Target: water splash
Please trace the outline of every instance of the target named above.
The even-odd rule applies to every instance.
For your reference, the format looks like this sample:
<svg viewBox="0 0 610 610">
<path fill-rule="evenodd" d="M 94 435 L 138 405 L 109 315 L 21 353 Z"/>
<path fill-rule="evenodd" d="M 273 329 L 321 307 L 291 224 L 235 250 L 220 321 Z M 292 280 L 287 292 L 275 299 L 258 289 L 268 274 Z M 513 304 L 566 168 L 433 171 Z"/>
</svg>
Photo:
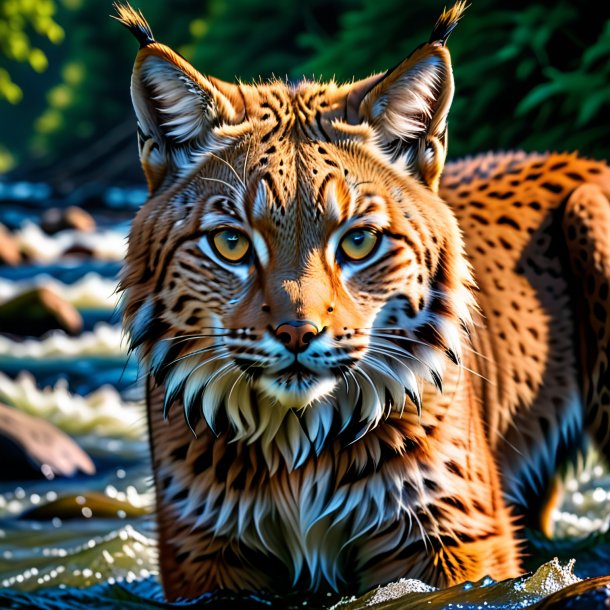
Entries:
<svg viewBox="0 0 610 610">
<path fill-rule="evenodd" d="M 32 279 L 13 281 L 0 278 L 0 302 L 6 301 L 32 289 L 42 286 L 47 287 L 77 308 L 82 309 L 105 310 L 110 311 L 114 310 L 118 303 L 119 297 L 116 291 L 116 280 L 104 278 L 97 273 L 89 272 L 77 281 L 71 284 L 65 284 L 49 276 L 39 275 Z"/>
<path fill-rule="evenodd" d="M 0 372 L 0 401 L 10 404 L 26 413 L 44 418 L 65 432 L 77 436 L 81 436 L 93 433 L 106 441 L 115 438 L 138 440 L 144 441 L 146 429 L 143 404 L 122 401 L 119 393 L 112 386 L 105 386 L 85 396 L 71 393 L 65 381 L 61 380 L 53 387 L 42 389 L 37 388 L 33 375 L 23 372 L 14 381 Z"/>
</svg>

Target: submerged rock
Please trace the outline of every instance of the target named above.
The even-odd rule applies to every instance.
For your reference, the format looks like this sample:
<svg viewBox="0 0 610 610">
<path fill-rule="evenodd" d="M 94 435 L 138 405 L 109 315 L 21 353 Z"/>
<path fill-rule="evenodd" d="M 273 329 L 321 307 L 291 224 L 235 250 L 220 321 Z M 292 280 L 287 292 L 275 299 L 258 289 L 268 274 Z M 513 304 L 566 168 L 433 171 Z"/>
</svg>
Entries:
<svg viewBox="0 0 610 610">
<path fill-rule="evenodd" d="M 21 336 L 40 336 L 52 329 L 60 329 L 71 335 L 76 335 L 81 332 L 83 325 L 82 317 L 74 306 L 48 287 L 38 286 L 20 294 L 0 304 L 0 332 L 8 333 Z"/>
<path fill-rule="evenodd" d="M 36 520 L 50 520 L 58 518 L 63 521 L 72 519 L 89 518 L 99 518 L 103 519 L 139 517 L 151 513 L 147 508 L 135 506 L 129 502 L 110 497 L 97 492 L 89 492 L 84 495 L 69 495 L 61 497 L 55 500 L 30 509 L 23 513 L 20 518 Z"/>
<path fill-rule="evenodd" d="M 71 206 L 66 208 L 51 208 L 44 213 L 41 219 L 41 227 L 47 234 L 54 234 L 60 231 L 68 229 L 86 232 L 90 232 L 94 231 L 96 227 L 96 223 L 93 217 L 87 212 L 81 208 L 75 206 Z"/>
<path fill-rule="evenodd" d="M 90 475 L 95 474 L 95 466 L 89 457 L 72 438 L 47 421 L 20 411 L 0 403 L 0 463 L 11 466 L 0 469 L 0 480 L 13 480 L 39 478 L 53 478 L 57 476 L 73 476 L 79 470 Z"/>
</svg>

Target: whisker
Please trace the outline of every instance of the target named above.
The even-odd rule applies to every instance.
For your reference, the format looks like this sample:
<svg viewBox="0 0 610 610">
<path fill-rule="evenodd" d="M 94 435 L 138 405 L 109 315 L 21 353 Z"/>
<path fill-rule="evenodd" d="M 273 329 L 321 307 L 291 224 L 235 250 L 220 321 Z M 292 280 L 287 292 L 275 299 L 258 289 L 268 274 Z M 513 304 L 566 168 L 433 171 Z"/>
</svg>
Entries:
<svg viewBox="0 0 610 610">
<path fill-rule="evenodd" d="M 230 401 L 231 396 L 234 389 L 240 380 L 252 367 L 256 366 L 256 363 L 253 363 L 250 365 L 239 374 L 237 378 L 232 385 L 228 395 L 227 400 L 226 402 L 229 403 Z"/>
<path fill-rule="evenodd" d="M 392 354 L 416 361 L 426 368 L 430 370 L 430 366 L 428 364 L 418 357 L 409 352 L 401 350 L 398 346 L 381 344 L 381 343 L 372 340 L 366 350 L 370 350 L 372 345 L 374 349 L 385 351 L 388 355 Z M 406 366 L 406 364 L 399 360 L 402 364 Z"/>
<path fill-rule="evenodd" d="M 378 354 L 391 358 L 406 368 L 409 368 L 407 364 L 401 360 L 395 355 L 391 353 L 380 348 L 372 347 L 370 345 L 367 351 Z M 366 353 L 363 357 L 364 358 L 366 357 Z"/>
<path fill-rule="evenodd" d="M 209 329 L 213 330 L 232 331 L 237 331 L 242 329 L 238 328 L 228 328 L 221 326 L 201 326 L 200 328 L 208 330 Z"/>
<path fill-rule="evenodd" d="M 432 548 L 432 543 L 428 534 L 425 530 L 416 512 L 413 508 L 409 507 L 409 509 L 419 526 L 420 532 L 422 536 L 426 550 L 428 550 L 428 543 Z"/>
<path fill-rule="evenodd" d="M 201 402 L 200 408 L 203 412 L 203 403 L 206 390 L 217 378 L 231 369 L 235 365 L 233 361 L 231 361 L 224 365 L 217 371 L 206 381 L 198 395 L 199 395 Z M 185 403 L 184 408 L 185 418 L 190 429 L 195 435 L 195 432 L 189 420 L 189 412 L 193 404 L 187 405 Z M 204 418 L 208 425 L 208 426 L 215 436 L 218 436 L 213 427 L 213 424 L 206 419 L 204 414 Z M 199 365 L 193 369 L 189 375 L 189 377 L 195 372 L 204 365 Z M 220 357 L 209 359 L 203 364 L 207 364 L 212 361 L 220 359 Z"/>
<path fill-rule="evenodd" d="M 161 339 L 159 341 L 172 342 L 172 341 L 179 342 L 183 342 L 201 340 L 209 339 L 214 338 L 222 338 L 230 335 L 222 334 L 200 334 L 198 335 L 189 335 L 173 337 L 169 337 Z"/>
<path fill-rule="evenodd" d="M 434 349 L 437 349 L 425 342 L 411 337 L 400 335 L 384 333 L 375 333 L 371 332 L 368 336 L 375 337 L 388 338 L 408 341 L 415 344 Z"/>
<path fill-rule="evenodd" d="M 181 356 L 177 358 L 171 362 L 165 365 L 165 367 L 169 367 L 189 358 L 211 351 L 220 349 L 225 346 L 222 344 L 216 344 L 202 348 Z M 209 361 L 207 360 L 200 364 L 205 364 Z M 224 357 L 228 357 L 228 353 L 227 355 Z"/>
<path fill-rule="evenodd" d="M 224 375 L 229 369 L 234 368 L 238 368 L 233 361 L 230 361 L 213 374 L 210 378 L 206 383 L 206 387 Z"/>
<path fill-rule="evenodd" d="M 405 337 L 397 335 L 379 334 L 375 334 L 371 333 L 371 336 L 392 338 L 404 340 L 419 344 L 423 346 L 431 349 L 438 350 L 436 347 L 425 342 L 413 339 L 409 337 Z M 458 366 L 474 375 L 480 378 L 491 385 L 495 386 L 496 384 L 490 379 L 486 377 L 480 373 L 468 367 L 459 361 Z"/>
<path fill-rule="evenodd" d="M 476 350 L 473 346 L 468 343 L 464 343 L 460 346 L 477 356 L 488 361 L 493 362 L 493 359 Z M 390 337 L 393 338 L 408 341 L 428 347 L 434 347 L 426 343 L 408 336 L 399 334 L 394 334 Z M 368 328 L 364 327 L 356 330 L 373 330 L 392 331 L 403 330 L 393 327 L 374 327 Z M 375 333 L 367 333 L 372 336 Z M 380 336 L 388 336 L 386 335 L 377 335 Z"/>
<path fill-rule="evenodd" d="M 466 366 L 462 363 L 459 364 L 460 369 L 462 369 L 474 375 L 487 383 L 492 386 L 496 386 L 495 382 L 488 378 L 482 374 Z"/>
<path fill-rule="evenodd" d="M 373 390 L 374 393 L 377 397 L 378 402 L 384 409 L 385 405 L 385 401 L 386 400 L 382 401 L 378 390 L 374 383 L 368 374 L 364 371 L 362 367 L 354 369 L 354 374 L 360 374 L 368 383 Z"/>
<path fill-rule="evenodd" d="M 394 376 L 395 381 L 402 384 L 407 395 L 414 404 L 416 408 L 418 416 L 421 418 L 422 407 L 421 394 L 420 388 L 418 386 L 416 391 L 410 388 L 408 384 L 404 384 L 400 379 Z M 380 363 L 373 358 L 365 356 L 361 359 L 374 368 L 378 368 Z M 409 373 L 413 376 L 415 381 L 416 381 L 414 374 L 407 365 L 403 364 Z M 404 401 L 401 410 L 401 417 L 404 410 Z M 388 417 L 391 412 L 391 408 L 388 412 Z"/>
<path fill-rule="evenodd" d="M 195 372 L 213 362 L 228 358 L 230 358 L 230 354 L 223 354 L 207 359 L 203 362 L 194 367 L 189 373 L 188 376 L 189 377 L 195 373 Z M 202 395 L 211 382 L 216 378 L 219 372 L 223 371 L 230 365 L 236 366 L 232 360 L 230 362 L 222 366 L 219 370 L 212 374 L 212 377 L 206 380 L 202 391 Z"/>
<path fill-rule="evenodd" d="M 345 373 L 350 375 L 356 387 L 358 393 L 357 396 L 362 392 L 361 388 L 353 372 L 350 368 L 343 365 L 344 367 Z"/>
<path fill-rule="evenodd" d="M 239 175 L 233 166 L 225 159 L 216 154 L 211 152 L 207 152 L 206 154 L 211 157 L 215 158 L 223 163 L 227 166 L 229 167 L 229 168 L 237 178 L 240 183 L 244 188 L 245 191 L 246 187 L 246 186 L 244 182 Z"/>
<path fill-rule="evenodd" d="M 243 167 L 243 177 L 242 184 L 243 182 L 245 189 L 246 181 L 246 175 L 248 159 L 250 151 L 252 140 L 251 136 L 248 140 L 248 147 L 246 151 Z"/>
<path fill-rule="evenodd" d="M 234 193 L 237 197 L 241 197 L 242 193 L 239 190 L 229 183 L 223 180 L 200 175 L 199 178 L 205 180 L 222 184 L 234 192 Z"/>
<path fill-rule="evenodd" d="M 345 388 L 346 396 L 349 396 L 349 384 L 347 376 L 344 371 L 342 367 L 339 367 L 339 371 L 342 376 L 342 377 L 345 382 Z"/>
</svg>

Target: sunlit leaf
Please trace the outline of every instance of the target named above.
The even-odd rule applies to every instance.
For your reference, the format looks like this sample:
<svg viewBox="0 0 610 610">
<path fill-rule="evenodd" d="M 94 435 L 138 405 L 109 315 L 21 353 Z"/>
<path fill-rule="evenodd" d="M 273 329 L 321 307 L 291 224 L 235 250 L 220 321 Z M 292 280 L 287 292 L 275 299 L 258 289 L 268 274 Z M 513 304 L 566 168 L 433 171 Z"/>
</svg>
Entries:
<svg viewBox="0 0 610 610">
<path fill-rule="evenodd" d="M 42 72 L 47 69 L 48 65 L 48 61 L 46 55 L 39 49 L 35 48 L 30 51 L 29 58 L 29 62 L 32 68 L 37 72 Z"/>
<path fill-rule="evenodd" d="M 12 81 L 7 71 L 1 68 L 0 69 L 0 99 L 3 98 L 11 104 L 16 104 L 20 102 L 23 96 L 21 88 Z"/>
</svg>

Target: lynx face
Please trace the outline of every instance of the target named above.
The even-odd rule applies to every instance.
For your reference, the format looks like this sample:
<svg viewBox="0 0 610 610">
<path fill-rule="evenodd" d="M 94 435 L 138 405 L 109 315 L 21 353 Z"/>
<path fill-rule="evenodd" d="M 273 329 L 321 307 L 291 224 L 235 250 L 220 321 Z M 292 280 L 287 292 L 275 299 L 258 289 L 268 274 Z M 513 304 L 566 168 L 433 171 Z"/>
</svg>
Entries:
<svg viewBox="0 0 610 610">
<path fill-rule="evenodd" d="M 164 384 L 166 413 L 176 400 L 183 403 L 188 423 L 194 427 L 200 413 L 214 432 L 227 428 L 235 438 L 279 443 L 283 454 L 297 464 L 313 445 L 318 451 L 330 435 L 346 431 L 359 437 L 392 410 L 419 410 L 422 383 L 433 382 L 440 390 L 447 359 L 459 363 L 461 329 L 470 322 L 470 279 L 455 218 L 436 193 L 445 154 L 446 117 L 453 89 L 449 59 L 441 40 L 423 46 L 394 70 L 351 85 L 304 82 L 293 87 L 280 81 L 258 86 L 229 84 L 203 76 L 170 49 L 154 41 L 150 32 L 131 18 L 130 27 L 143 43 L 134 67 L 132 94 L 139 125 L 140 153 L 152 196 L 134 221 L 123 280 L 126 322 L 132 342 L 157 382 Z"/>
</svg>

